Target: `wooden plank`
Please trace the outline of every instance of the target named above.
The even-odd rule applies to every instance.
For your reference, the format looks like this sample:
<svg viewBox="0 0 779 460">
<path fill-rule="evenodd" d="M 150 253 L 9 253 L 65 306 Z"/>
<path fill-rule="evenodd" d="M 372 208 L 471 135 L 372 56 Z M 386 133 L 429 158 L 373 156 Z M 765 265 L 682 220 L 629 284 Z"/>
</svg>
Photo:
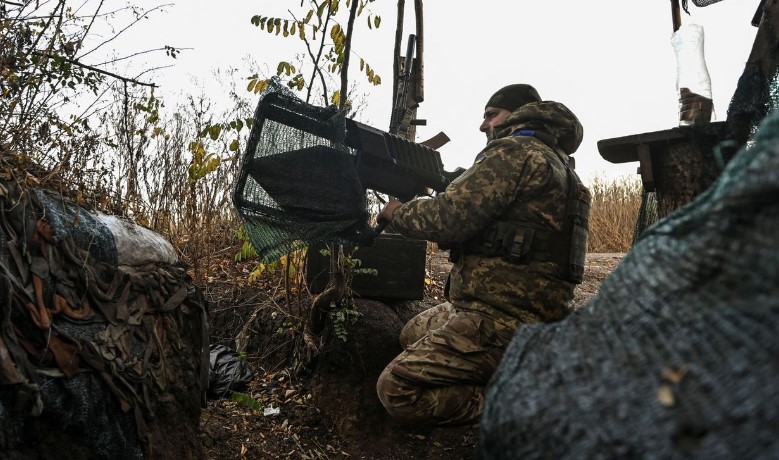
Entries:
<svg viewBox="0 0 779 460">
<path fill-rule="evenodd" d="M 601 157 L 612 163 L 622 163 L 639 161 L 638 152 L 638 145 L 648 144 L 653 155 L 658 151 L 667 151 L 668 147 L 679 142 L 695 142 L 702 137 L 722 137 L 721 133 L 725 126 L 725 122 L 712 122 L 704 125 L 696 126 L 675 127 L 670 129 L 599 140 L 597 146 Z"/>
</svg>

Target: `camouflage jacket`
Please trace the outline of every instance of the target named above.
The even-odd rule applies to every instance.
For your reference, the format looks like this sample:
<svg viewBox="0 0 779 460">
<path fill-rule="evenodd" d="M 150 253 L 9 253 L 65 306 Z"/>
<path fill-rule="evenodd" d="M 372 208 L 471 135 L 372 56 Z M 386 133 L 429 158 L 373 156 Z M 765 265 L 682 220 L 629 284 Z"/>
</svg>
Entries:
<svg viewBox="0 0 779 460">
<path fill-rule="evenodd" d="M 564 163 L 582 141 L 582 127 L 575 115 L 560 103 L 543 101 L 524 105 L 512 113 L 493 133 L 493 138 L 477 156 L 473 165 L 436 197 L 412 200 L 394 209 L 393 228 L 407 236 L 442 243 L 458 245 L 476 237 L 498 219 L 525 222 L 553 231 L 561 230 L 565 214 L 569 184 Z M 574 285 L 557 277 L 557 267 L 551 262 L 532 261 L 526 264 L 511 263 L 498 257 L 464 253 L 454 264 L 450 273 L 450 301 L 459 309 L 479 311 L 494 318 L 531 323 L 561 319 L 571 311 Z M 535 137 L 511 135 L 521 129 L 542 131 L 556 137 L 557 148 L 553 149 Z"/>
</svg>

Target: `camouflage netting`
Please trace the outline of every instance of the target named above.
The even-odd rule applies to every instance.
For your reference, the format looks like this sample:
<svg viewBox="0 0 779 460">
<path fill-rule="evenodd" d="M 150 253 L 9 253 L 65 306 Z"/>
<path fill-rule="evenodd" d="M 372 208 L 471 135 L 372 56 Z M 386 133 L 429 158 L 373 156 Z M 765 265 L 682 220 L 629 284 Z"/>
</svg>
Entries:
<svg viewBox="0 0 779 460">
<path fill-rule="evenodd" d="M 204 299 L 188 277 L 183 266 L 152 262 L 137 266 L 117 265 L 121 257 L 110 231 L 85 210 L 58 195 L 24 188 L 14 178 L 11 168 L 0 168 L 0 383 L 0 456 L 4 458 L 95 458 L 110 459 L 169 458 L 173 453 L 181 458 L 199 458 L 203 450 L 196 436 L 208 372 L 208 334 Z"/>
<path fill-rule="evenodd" d="M 777 66 L 779 66 L 779 3 L 774 0 L 770 0 L 765 3 L 759 28 L 757 32 L 753 47 L 728 108 L 727 121 L 728 133 L 726 137 L 738 146 L 743 145 L 766 115 L 776 108 L 779 101 L 779 90 Z"/>
<path fill-rule="evenodd" d="M 763 123 L 752 145 L 736 155 L 713 186 L 695 200 L 649 229 L 588 304 L 561 323 L 532 325 L 518 330 L 491 384 L 481 424 L 481 454 L 484 459 L 521 458 L 775 458 L 779 448 L 779 242 L 779 110 Z"/>
<path fill-rule="evenodd" d="M 343 143 L 346 135 L 345 116 L 333 106 L 322 108 L 307 104 L 293 96 L 289 91 L 273 79 L 256 110 L 252 129 L 234 193 L 234 202 L 251 242 L 264 262 L 268 263 L 303 245 L 318 242 L 345 242 L 357 239 L 360 233 L 369 232 L 367 199 L 356 170 L 354 156 Z"/>
</svg>

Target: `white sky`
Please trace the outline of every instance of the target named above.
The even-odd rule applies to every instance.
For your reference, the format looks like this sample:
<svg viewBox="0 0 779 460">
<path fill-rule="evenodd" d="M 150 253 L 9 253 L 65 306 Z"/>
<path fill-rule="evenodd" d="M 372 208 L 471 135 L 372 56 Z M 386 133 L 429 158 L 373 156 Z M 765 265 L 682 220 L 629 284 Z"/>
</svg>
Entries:
<svg viewBox="0 0 779 460">
<path fill-rule="evenodd" d="M 478 127 L 485 102 L 494 91 L 509 83 L 530 83 L 537 88 L 543 99 L 563 102 L 578 116 L 584 127 L 584 141 L 575 156 L 578 172 L 587 183 L 595 176 L 612 177 L 635 175 L 637 163 L 614 165 L 602 159 L 597 149 L 597 140 L 667 129 L 678 125 L 675 56 L 669 40 L 672 32 L 670 1 L 666 0 L 559 0 L 555 1 L 485 0 L 476 3 L 448 0 L 426 0 L 424 14 L 425 99 L 417 115 L 427 120 L 427 126 L 418 128 L 418 142 L 444 130 L 453 141 L 440 149 L 446 170 L 469 166 L 486 141 Z M 272 36 L 249 23 L 253 14 L 286 17 L 286 10 L 302 11 L 297 0 L 222 1 L 182 0 L 135 29 L 130 36 L 134 50 L 165 45 L 195 48 L 181 53 L 173 69 L 165 69 L 156 80 L 164 92 L 188 91 L 191 76 L 207 81 L 213 68 L 242 67 L 245 55 L 268 65 L 272 74 L 279 59 L 292 60 L 293 53 L 304 52 L 302 41 Z M 712 84 L 716 118 L 722 120 L 750 50 L 757 29 L 750 25 L 758 0 L 726 0 L 701 9 L 690 2 L 690 16 L 683 13 L 682 23 L 698 23 L 705 28 L 705 55 Z M 391 102 L 392 56 L 397 4 L 396 0 L 377 0 L 368 7 L 383 18 L 380 30 L 368 30 L 363 17 L 358 23 L 352 50 L 366 60 L 381 76 L 384 83 L 378 87 L 362 86 L 370 94 L 360 120 L 381 129 L 387 129 Z M 413 32 L 413 0 L 406 1 L 406 35 Z M 207 86 L 208 95 L 216 100 L 224 96 L 218 88 Z M 353 56 L 352 79 L 359 79 L 358 59 Z"/>
</svg>

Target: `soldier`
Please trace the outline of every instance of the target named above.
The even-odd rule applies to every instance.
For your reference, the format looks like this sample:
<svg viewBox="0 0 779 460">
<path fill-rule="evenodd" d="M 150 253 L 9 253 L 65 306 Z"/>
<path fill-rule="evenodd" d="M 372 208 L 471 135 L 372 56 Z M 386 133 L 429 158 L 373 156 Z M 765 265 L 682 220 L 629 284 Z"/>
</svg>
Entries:
<svg viewBox="0 0 779 460">
<path fill-rule="evenodd" d="M 476 422 L 483 409 L 485 389 L 518 325 L 560 320 L 573 310 L 574 284 L 581 281 L 587 236 L 590 194 L 573 171 L 571 158 L 582 141 L 582 126 L 574 114 L 559 102 L 543 101 L 532 86 L 517 83 L 500 89 L 487 102 L 480 130 L 486 134 L 488 142 L 471 167 L 434 198 L 414 200 L 404 203 L 392 199 L 379 213 L 377 221 L 388 221 L 397 232 L 409 237 L 429 240 L 450 248 L 452 265 L 446 302 L 421 313 L 406 324 L 399 338 L 404 351 L 386 367 L 376 383 L 379 398 L 392 417 L 410 424 L 455 425 Z"/>
</svg>

